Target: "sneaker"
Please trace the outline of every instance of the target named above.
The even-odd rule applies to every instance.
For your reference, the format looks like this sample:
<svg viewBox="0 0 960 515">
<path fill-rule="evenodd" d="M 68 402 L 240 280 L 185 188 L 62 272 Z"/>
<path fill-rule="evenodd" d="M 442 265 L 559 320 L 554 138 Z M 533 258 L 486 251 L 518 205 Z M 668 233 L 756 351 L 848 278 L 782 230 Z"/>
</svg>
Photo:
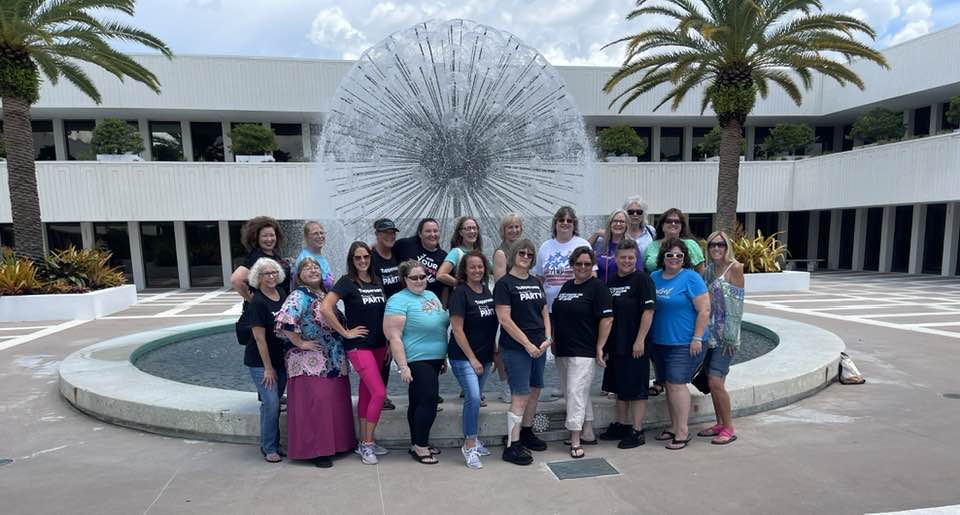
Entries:
<svg viewBox="0 0 960 515">
<path fill-rule="evenodd" d="M 627 426 L 619 423 L 620 422 L 612 422 L 604 432 L 598 435 L 598 439 L 610 441 L 622 439 L 625 435 Z"/>
<path fill-rule="evenodd" d="M 643 431 L 636 431 L 631 428 L 621 439 L 617 446 L 620 449 L 631 449 L 645 444 L 645 439 Z"/>
<path fill-rule="evenodd" d="M 533 451 L 545 451 L 547 448 L 547 444 L 534 434 L 532 428 L 528 427 L 521 427 L 520 440 L 523 446 Z"/>
<path fill-rule="evenodd" d="M 373 465 L 378 463 L 378 459 L 374 453 L 374 446 L 371 444 L 366 444 L 362 443 L 359 444 L 356 452 L 361 456 L 361 460 L 363 464 L 369 465 Z"/>
<path fill-rule="evenodd" d="M 372 445 L 373 445 L 373 451 L 375 455 L 380 456 L 389 454 L 390 451 L 387 449 L 374 442 Z"/>
<path fill-rule="evenodd" d="M 533 458 L 528 454 L 523 453 L 523 446 L 517 442 L 513 442 L 513 444 L 505 448 L 502 455 L 502 460 L 518 465 L 528 465 L 533 462 Z"/>
<path fill-rule="evenodd" d="M 483 457 L 492 455 L 491 453 L 479 439 L 475 439 L 475 447 L 479 455 Z"/>
<path fill-rule="evenodd" d="M 501 382 L 500 396 L 499 397 L 502 402 L 509 404 L 512 400 L 512 396 L 510 388 L 508 382 Z"/>
<path fill-rule="evenodd" d="M 461 448 L 462 453 L 464 457 L 465 461 L 467 467 L 473 469 L 480 469 L 483 467 L 477 447 L 476 446 L 469 449 Z"/>
<path fill-rule="evenodd" d="M 394 404 L 389 398 L 385 398 L 383 405 L 383 410 L 394 410 L 397 408 Z"/>
</svg>

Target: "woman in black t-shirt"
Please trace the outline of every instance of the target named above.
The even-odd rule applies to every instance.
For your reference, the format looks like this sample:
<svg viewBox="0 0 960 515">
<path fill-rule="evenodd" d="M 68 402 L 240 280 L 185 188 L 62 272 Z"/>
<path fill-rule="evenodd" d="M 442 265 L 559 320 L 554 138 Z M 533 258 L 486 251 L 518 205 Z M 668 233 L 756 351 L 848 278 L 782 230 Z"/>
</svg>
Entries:
<svg viewBox="0 0 960 515">
<path fill-rule="evenodd" d="M 543 376 L 546 358 L 545 352 L 552 342 L 550 319 L 543 288 L 539 280 L 529 274 L 536 257 L 536 250 L 530 240 L 524 239 L 512 245 L 508 259 L 509 272 L 497 282 L 494 290 L 495 308 L 498 320 L 502 328 L 499 341 L 502 355 L 507 370 L 512 396 L 508 419 L 508 444 L 503 453 L 503 460 L 524 466 L 533 462 L 528 450 L 542 451 L 547 449 L 546 444 L 533 433 L 532 426 L 540 392 L 544 385 Z"/>
<path fill-rule="evenodd" d="M 436 219 L 430 218 L 424 218 L 418 223 L 417 235 L 397 240 L 393 248 L 393 252 L 399 263 L 412 259 L 421 264 L 428 276 L 427 289 L 432 292 L 444 302 L 447 297 L 447 287 L 436 278 L 440 267 L 448 253 L 440 247 L 440 226 Z"/>
<path fill-rule="evenodd" d="M 249 272 L 259 258 L 267 258 L 276 261 L 281 267 L 284 273 L 284 279 L 277 285 L 285 292 L 289 292 L 290 270 L 289 264 L 279 254 L 279 248 L 283 240 L 283 234 L 277 221 L 271 217 L 261 216 L 250 219 L 241 229 L 241 242 L 248 252 L 241 263 L 233 273 L 230 280 L 232 286 L 240 295 L 244 299 L 242 313 L 236 325 L 236 334 L 240 345 L 246 345 L 251 339 L 248 306 L 257 288 L 248 281 Z"/>
<path fill-rule="evenodd" d="M 354 241 L 349 248 L 347 258 L 347 274 L 340 279 L 324 299 L 321 310 L 325 321 L 342 336 L 348 359 L 360 377 L 359 396 L 357 407 L 361 439 L 358 451 L 365 464 L 376 464 L 376 455 L 387 454 L 386 449 L 375 444 L 374 433 L 382 411 L 386 393 L 380 370 L 386 358 L 387 350 L 383 329 L 385 297 L 381 284 L 375 275 L 371 272 L 372 252 L 369 246 L 361 241 Z M 335 304 L 343 299 L 345 310 L 345 326 L 339 319 Z"/>
<path fill-rule="evenodd" d="M 450 296 L 449 305 L 450 322 L 452 331 L 447 351 L 451 368 L 464 393 L 463 412 L 463 424 L 464 444 L 462 450 L 467 466 L 471 468 L 481 468 L 480 456 L 490 455 L 478 438 L 478 421 L 482 392 L 492 365 L 496 334 L 499 326 L 494 307 L 494 298 L 486 284 L 490 273 L 485 256 L 480 251 L 474 250 L 464 255 L 458 265 L 456 278 L 459 284 Z"/>
<path fill-rule="evenodd" d="M 260 410 L 260 450 L 266 461 L 273 463 L 281 461 L 279 425 L 280 399 L 285 389 L 287 377 L 283 353 L 284 349 L 283 341 L 275 332 L 275 315 L 280 311 L 287 293 L 277 286 L 286 278 L 284 271 L 275 261 L 267 258 L 259 258 L 249 270 L 248 279 L 255 290 L 248 307 L 253 337 L 245 348 L 244 363 L 249 369 L 251 377 L 258 391 L 261 403 Z"/>
<path fill-rule="evenodd" d="M 569 263 L 574 272 L 574 278 L 564 283 L 554 301 L 552 313 L 556 337 L 552 348 L 566 399 L 566 417 L 565 426 L 571 433 L 570 455 L 574 458 L 582 458 L 584 454 L 581 444 L 596 444 L 593 428 L 593 411 L 589 392 L 593 380 L 595 358 L 606 342 L 612 325 L 613 317 L 612 300 L 606 286 L 593 275 L 593 267 L 597 262 L 592 250 L 586 247 L 578 247 L 571 254 Z"/>
</svg>

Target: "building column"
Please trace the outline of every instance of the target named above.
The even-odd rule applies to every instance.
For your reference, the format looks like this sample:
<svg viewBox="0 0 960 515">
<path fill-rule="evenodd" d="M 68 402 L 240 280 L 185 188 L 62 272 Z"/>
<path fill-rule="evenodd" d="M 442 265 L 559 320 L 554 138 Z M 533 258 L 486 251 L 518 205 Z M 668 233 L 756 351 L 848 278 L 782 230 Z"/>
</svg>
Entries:
<svg viewBox="0 0 960 515">
<path fill-rule="evenodd" d="M 651 127 L 651 142 L 650 149 L 651 161 L 656 162 L 660 162 L 661 146 L 661 129 L 658 125 L 654 127 Z"/>
<path fill-rule="evenodd" d="M 218 231 L 220 246 L 221 263 L 223 279 L 223 285 L 228 288 L 231 284 L 230 280 L 232 273 L 232 262 L 233 258 L 232 254 L 228 221 L 218 221 Z"/>
<path fill-rule="evenodd" d="M 304 158 L 305 161 L 309 162 L 313 160 L 313 155 L 312 140 L 309 123 L 301 123 L 301 132 L 302 146 Z M 593 141 L 592 137 L 588 136 L 589 141 Z"/>
<path fill-rule="evenodd" d="M 231 149 L 230 149 L 232 142 L 229 134 L 231 129 L 231 122 L 221 122 L 222 137 L 224 153 L 224 158 L 225 162 L 230 162 L 234 161 L 234 155 Z"/>
<path fill-rule="evenodd" d="M 50 250 L 49 247 L 47 228 L 47 224 L 42 222 L 41 223 L 42 242 L 44 255 L 48 255 Z"/>
<path fill-rule="evenodd" d="M 894 247 L 895 228 L 896 216 L 896 206 L 887 206 L 883 208 L 880 246 L 879 253 L 879 272 L 891 272 Z"/>
<path fill-rule="evenodd" d="M 960 202 L 947 203 L 946 213 L 943 254 L 941 275 L 946 276 L 958 275 L 957 264 L 957 256 L 960 251 Z"/>
<path fill-rule="evenodd" d="M 746 147 L 745 152 L 745 160 L 750 161 L 754 159 L 755 131 L 755 126 L 746 126 L 745 131 L 745 143 Z"/>
<path fill-rule="evenodd" d="M 146 288 L 145 268 L 142 250 L 142 244 L 139 221 L 129 221 L 127 224 L 131 258 L 132 273 L 135 286 L 139 290 Z"/>
<path fill-rule="evenodd" d="M 778 212 L 778 217 L 777 230 L 778 234 L 777 239 L 786 246 L 788 243 L 789 234 L 788 230 L 789 226 L 789 217 L 790 213 L 786 211 Z"/>
<path fill-rule="evenodd" d="M 57 161 L 65 161 L 68 159 L 66 145 L 66 136 L 63 119 L 52 119 L 55 151 L 55 156 Z"/>
<path fill-rule="evenodd" d="M 138 126 L 139 132 L 143 140 L 144 148 L 143 152 L 140 154 L 145 161 L 153 161 L 152 150 L 152 144 L 151 133 L 149 127 L 149 121 L 146 119 L 138 119 Z"/>
<path fill-rule="evenodd" d="M 909 244 L 910 248 L 909 256 L 908 273 L 914 274 L 918 274 L 922 272 L 927 207 L 925 204 L 914 204 L 913 211 L 910 240 Z"/>
<path fill-rule="evenodd" d="M 176 252 L 178 274 L 180 286 L 179 287 L 185 289 L 190 288 L 189 263 L 189 259 L 184 221 L 174 221 L 175 248 Z"/>
<path fill-rule="evenodd" d="M 181 137 L 185 162 L 186 161 L 194 161 L 194 153 L 192 141 L 192 133 L 191 126 L 189 121 L 181 121 Z"/>
<path fill-rule="evenodd" d="M 80 229 L 83 249 L 91 249 L 95 248 L 95 237 L 93 223 L 91 222 L 80 222 Z"/>
<path fill-rule="evenodd" d="M 683 142 L 682 146 L 683 150 L 682 156 L 682 160 L 686 162 L 693 161 L 693 126 L 685 126 L 683 129 Z"/>
<path fill-rule="evenodd" d="M 756 237 L 756 212 L 749 212 L 745 213 L 744 228 L 744 232 L 747 238 L 751 239 Z"/>
<path fill-rule="evenodd" d="M 867 208 L 859 208 L 855 209 L 854 236 L 851 269 L 855 271 L 862 271 L 864 267 L 865 248 L 866 242 L 867 214 Z"/>
<path fill-rule="evenodd" d="M 834 126 L 833 148 L 833 152 L 838 152 L 842 151 L 844 142 L 846 136 L 844 133 L 844 125 Z"/>
<path fill-rule="evenodd" d="M 819 225 L 820 211 L 812 211 L 809 213 L 808 224 L 807 247 L 807 254 L 806 259 L 818 259 L 819 233 Z"/>
<path fill-rule="evenodd" d="M 904 137 L 910 136 L 915 133 L 914 122 L 914 109 L 905 109 L 903 113 Z"/>
<path fill-rule="evenodd" d="M 839 269 L 840 249 L 842 214 L 842 210 L 833 208 L 830 212 L 830 220 L 829 243 L 827 268 L 832 269 Z"/>
</svg>

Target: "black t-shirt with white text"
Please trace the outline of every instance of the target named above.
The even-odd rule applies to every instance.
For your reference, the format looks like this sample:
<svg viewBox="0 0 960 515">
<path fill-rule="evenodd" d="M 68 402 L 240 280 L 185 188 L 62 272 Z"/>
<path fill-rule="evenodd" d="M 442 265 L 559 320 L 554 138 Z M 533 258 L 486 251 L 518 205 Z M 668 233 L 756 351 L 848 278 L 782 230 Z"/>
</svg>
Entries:
<svg viewBox="0 0 960 515">
<path fill-rule="evenodd" d="M 286 297 L 286 292 L 278 288 L 279 300 L 274 301 L 259 291 L 255 291 L 252 299 L 248 305 L 248 319 L 251 327 L 262 327 L 265 331 L 265 338 L 271 362 L 274 369 L 279 370 L 285 369 L 284 352 L 285 341 L 275 333 L 275 317 L 281 309 Z M 257 368 L 264 367 L 255 339 L 251 338 L 245 349 L 244 358 L 244 365 Z"/>
<path fill-rule="evenodd" d="M 542 310 L 546 303 L 545 293 L 539 280 L 532 275 L 523 280 L 509 273 L 496 282 L 494 290 L 495 305 L 509 306 L 511 310 L 511 319 L 533 344 L 539 346 L 545 339 L 545 327 Z M 507 330 L 501 330 L 499 342 L 502 349 L 524 350 L 523 346 L 508 334 Z"/>
<path fill-rule="evenodd" d="M 427 280 L 428 282 L 427 289 L 432 292 L 440 298 L 446 286 L 437 280 L 437 274 L 440 266 L 448 253 L 438 246 L 437 248 L 431 251 L 424 248 L 420 239 L 417 235 L 412 237 L 398 239 L 393 248 L 393 253 L 399 263 L 407 260 L 412 259 L 420 263 L 424 268 L 428 276 Z"/>
<path fill-rule="evenodd" d="M 495 311 L 493 295 L 487 286 L 483 285 L 482 292 L 477 293 L 464 283 L 453 290 L 449 300 L 449 315 L 462 317 L 464 322 L 464 333 L 469 344 L 478 361 L 485 364 L 493 361 L 494 346 L 497 330 L 499 326 Z M 449 359 L 460 360 L 468 359 L 451 332 L 448 348 Z"/>
<path fill-rule="evenodd" d="M 261 258 L 266 258 L 271 259 L 278 263 L 284 271 L 285 277 L 284 281 L 278 284 L 278 288 L 282 288 L 284 292 L 289 291 L 289 287 L 291 280 L 291 269 L 287 261 L 282 258 L 272 255 L 265 254 L 263 251 L 258 248 L 253 250 L 245 257 L 241 266 L 243 266 L 249 270 L 252 269 L 257 260 Z M 251 286 L 250 286 L 251 291 L 257 290 Z"/>
<path fill-rule="evenodd" d="M 632 348 L 640 328 L 642 311 L 655 309 L 656 295 L 655 287 L 649 275 L 642 271 L 636 271 L 626 276 L 616 275 L 608 279 L 607 286 L 613 299 L 614 320 L 610 335 L 604 350 L 611 355 L 628 355 L 632 353 Z M 649 330 L 644 346 L 648 350 L 652 334 Z"/>
<path fill-rule="evenodd" d="M 404 285 L 399 275 L 398 268 L 398 263 L 396 254 L 392 254 L 389 259 L 382 257 L 374 247 L 372 250 L 372 260 L 371 269 L 372 273 L 378 277 L 382 286 L 385 298 L 388 299 L 394 294 L 402 290 Z"/>
<path fill-rule="evenodd" d="M 557 357 L 595 357 L 600 319 L 613 316 L 612 298 L 606 286 L 597 278 L 591 277 L 582 284 L 578 284 L 572 279 L 564 283 L 554 301 L 551 317 Z"/>
<path fill-rule="evenodd" d="M 346 323 L 344 325 L 348 330 L 363 325 L 368 331 L 367 336 L 351 339 L 343 339 L 344 349 L 371 349 L 383 347 L 386 343 L 383 331 L 383 323 L 385 304 L 385 297 L 383 289 L 378 283 L 364 283 L 358 284 L 348 276 L 342 276 L 333 287 L 332 292 L 337 294 L 344 303 Z"/>
</svg>

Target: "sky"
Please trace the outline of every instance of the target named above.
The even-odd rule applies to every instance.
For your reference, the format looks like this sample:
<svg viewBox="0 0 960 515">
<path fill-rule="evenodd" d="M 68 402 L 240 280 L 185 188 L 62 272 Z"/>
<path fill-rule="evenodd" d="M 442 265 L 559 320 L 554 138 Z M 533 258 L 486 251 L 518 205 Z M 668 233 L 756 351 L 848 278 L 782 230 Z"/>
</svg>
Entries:
<svg viewBox="0 0 960 515">
<path fill-rule="evenodd" d="M 465 18 L 512 33 L 528 45 L 537 49 L 554 65 L 618 66 L 622 59 L 623 47 L 603 49 L 604 44 L 663 22 L 655 17 L 625 21 L 625 16 L 635 4 L 634 0 L 434 0 L 405 2 L 396 0 L 138 0 L 135 18 L 123 20 L 158 36 L 178 54 L 231 55 L 352 60 L 390 34 L 429 19 Z M 960 0 L 822 0 L 826 11 L 847 13 L 870 23 L 879 34 L 873 46 L 882 49 L 960 23 Z M 142 52 L 144 47 L 121 43 L 118 48 L 130 52 Z"/>
</svg>

